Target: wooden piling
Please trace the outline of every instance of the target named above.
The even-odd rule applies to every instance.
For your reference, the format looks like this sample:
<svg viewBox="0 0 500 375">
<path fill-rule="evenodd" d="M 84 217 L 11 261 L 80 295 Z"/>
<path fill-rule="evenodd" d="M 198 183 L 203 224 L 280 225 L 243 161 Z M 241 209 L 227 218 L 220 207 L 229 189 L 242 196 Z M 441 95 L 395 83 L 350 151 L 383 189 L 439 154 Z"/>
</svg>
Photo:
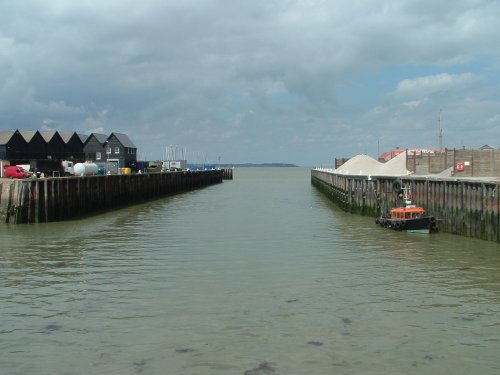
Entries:
<svg viewBox="0 0 500 375">
<path fill-rule="evenodd" d="M 233 178 L 233 169 L 231 168 L 224 168 L 226 169 L 222 169 L 223 177 L 224 180 L 232 180 Z"/>
<path fill-rule="evenodd" d="M 430 178 L 411 175 L 402 177 L 378 176 L 357 176 L 336 174 L 331 171 L 323 170 L 311 170 L 311 183 L 322 192 L 333 202 L 345 211 L 375 217 L 389 211 L 392 207 L 404 205 L 402 199 L 393 187 L 395 180 L 411 188 L 413 204 L 424 207 L 428 213 L 437 219 L 440 231 L 492 241 L 500 242 L 500 203 L 499 184 L 495 181 L 473 180 L 450 178 Z"/>
<path fill-rule="evenodd" d="M 185 191 L 197 189 L 214 184 L 221 183 L 227 172 L 223 170 L 209 170 L 205 171 L 185 171 L 175 172 L 76 177 L 69 177 L 17 180 L 0 180 L 0 220 L 9 223 L 31 223 L 57 221 L 125 206 L 144 201 Z"/>
</svg>

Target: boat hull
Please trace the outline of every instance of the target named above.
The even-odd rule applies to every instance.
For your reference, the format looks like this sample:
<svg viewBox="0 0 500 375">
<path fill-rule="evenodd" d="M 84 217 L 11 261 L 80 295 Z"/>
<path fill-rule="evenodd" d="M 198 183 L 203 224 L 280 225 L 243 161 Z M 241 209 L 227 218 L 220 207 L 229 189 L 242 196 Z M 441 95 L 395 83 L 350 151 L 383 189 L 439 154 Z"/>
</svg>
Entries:
<svg viewBox="0 0 500 375">
<path fill-rule="evenodd" d="M 376 220 L 376 223 L 383 227 L 392 229 L 394 230 L 426 234 L 437 231 L 436 223 L 434 217 L 426 216 L 426 217 L 407 219 L 392 219 L 388 217 L 381 217 Z"/>
</svg>

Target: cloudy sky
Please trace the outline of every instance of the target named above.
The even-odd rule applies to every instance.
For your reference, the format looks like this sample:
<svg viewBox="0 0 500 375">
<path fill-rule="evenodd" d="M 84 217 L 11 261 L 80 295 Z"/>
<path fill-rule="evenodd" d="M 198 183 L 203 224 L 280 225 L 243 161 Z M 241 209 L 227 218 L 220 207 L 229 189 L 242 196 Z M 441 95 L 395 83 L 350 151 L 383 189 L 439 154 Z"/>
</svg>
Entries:
<svg viewBox="0 0 500 375">
<path fill-rule="evenodd" d="M 347 157 L 362 153 L 375 157 L 377 152 L 396 148 L 426 148 L 439 146 L 439 114 L 441 110 L 442 144 L 447 148 L 500 146 L 500 0 L 456 0 L 452 2 L 431 0 L 255 0 L 249 1 L 227 0 L 44 0 L 0 0 L 0 129 L 29 129 L 128 134 L 137 146 L 141 159 L 162 158 L 166 148 L 184 150 L 189 160 L 229 163 L 287 162 L 307 166 L 329 165 L 335 157 Z"/>
</svg>

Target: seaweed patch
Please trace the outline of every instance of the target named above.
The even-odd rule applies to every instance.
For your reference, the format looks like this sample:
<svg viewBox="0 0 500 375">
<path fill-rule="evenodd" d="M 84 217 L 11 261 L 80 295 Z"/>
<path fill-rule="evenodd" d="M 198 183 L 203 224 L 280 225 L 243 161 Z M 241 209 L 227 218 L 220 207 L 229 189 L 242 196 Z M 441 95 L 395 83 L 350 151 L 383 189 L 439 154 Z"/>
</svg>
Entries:
<svg viewBox="0 0 500 375">
<path fill-rule="evenodd" d="M 63 327 L 62 325 L 55 323 L 50 323 L 44 328 L 44 332 L 46 333 L 50 333 L 61 330 Z"/>
<path fill-rule="evenodd" d="M 311 341 L 307 342 L 309 345 L 316 346 L 323 346 L 324 344 L 323 342 L 319 341 Z"/>
<path fill-rule="evenodd" d="M 191 348 L 179 348 L 175 350 L 177 354 L 178 353 L 187 353 L 192 352 L 195 350 Z"/>
<path fill-rule="evenodd" d="M 137 373 L 142 373 L 145 367 L 147 360 L 144 359 L 144 360 L 137 362 L 133 362 L 133 364 Z"/>
<path fill-rule="evenodd" d="M 270 364 L 266 361 L 260 363 L 259 366 L 253 369 L 245 371 L 243 375 L 260 375 L 273 374 L 275 371 L 275 369 L 269 365 Z"/>
</svg>

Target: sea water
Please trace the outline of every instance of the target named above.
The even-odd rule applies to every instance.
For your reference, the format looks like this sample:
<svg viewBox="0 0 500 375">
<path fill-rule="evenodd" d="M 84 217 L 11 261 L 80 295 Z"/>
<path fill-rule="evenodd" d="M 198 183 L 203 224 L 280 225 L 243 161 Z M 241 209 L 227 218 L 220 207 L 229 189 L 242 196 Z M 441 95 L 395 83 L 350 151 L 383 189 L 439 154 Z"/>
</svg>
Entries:
<svg viewBox="0 0 500 375">
<path fill-rule="evenodd" d="M 0 374 L 247 374 L 500 374 L 500 248 L 498 244 L 441 233 L 430 235 L 401 233 L 380 228 L 371 218 L 341 212 L 311 185 L 309 168 L 241 168 L 234 170 L 234 180 L 195 191 L 89 217 L 65 222 L 31 225 L 0 225 Z"/>
</svg>

